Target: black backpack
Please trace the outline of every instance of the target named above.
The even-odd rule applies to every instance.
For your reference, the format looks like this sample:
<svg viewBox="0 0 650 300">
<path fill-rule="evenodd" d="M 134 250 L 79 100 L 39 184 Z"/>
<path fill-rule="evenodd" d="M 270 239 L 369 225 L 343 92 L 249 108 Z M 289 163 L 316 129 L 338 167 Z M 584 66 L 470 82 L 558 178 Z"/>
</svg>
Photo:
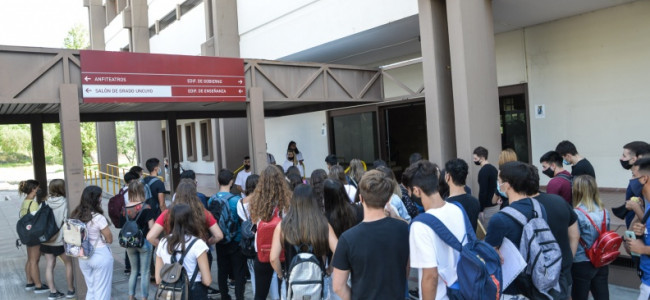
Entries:
<svg viewBox="0 0 650 300">
<path fill-rule="evenodd" d="M 183 265 L 184 258 L 198 238 L 194 238 L 190 243 L 182 254 L 179 260 L 176 260 L 176 254 L 181 251 L 174 251 L 171 256 L 171 262 L 164 264 L 160 271 L 161 282 L 158 286 L 154 299 L 161 300 L 188 300 L 191 284 L 193 284 L 199 271 L 198 262 L 190 280 Z M 167 251 L 165 248 L 163 251 Z"/>
<path fill-rule="evenodd" d="M 33 215 L 29 212 L 29 209 L 34 202 L 33 199 L 28 208 L 28 213 L 19 219 L 16 225 L 16 230 L 18 234 L 19 238 L 16 242 L 16 246 L 20 246 L 20 243 L 29 246 L 35 246 L 48 241 L 55 235 L 57 234 L 60 228 L 56 222 L 52 209 L 45 203 L 43 203 L 39 210 Z"/>
<path fill-rule="evenodd" d="M 251 220 L 249 215 L 245 213 L 246 216 L 246 220 L 242 221 L 241 228 L 241 239 L 239 244 L 243 255 L 247 258 L 252 259 L 256 257 L 257 253 L 255 250 L 255 240 L 256 226 Z M 239 203 L 242 207 L 242 210 L 245 211 L 242 200 L 244 199 L 240 199 Z"/>
<path fill-rule="evenodd" d="M 126 220 L 119 233 L 118 238 L 119 243 L 121 247 L 128 248 L 140 248 L 144 245 L 145 237 L 143 231 L 138 226 L 137 222 L 142 213 L 146 209 L 150 209 L 150 206 L 148 204 L 144 204 L 137 214 L 134 219 L 129 219 L 128 213 L 126 209 L 124 210 L 125 220 Z"/>
</svg>

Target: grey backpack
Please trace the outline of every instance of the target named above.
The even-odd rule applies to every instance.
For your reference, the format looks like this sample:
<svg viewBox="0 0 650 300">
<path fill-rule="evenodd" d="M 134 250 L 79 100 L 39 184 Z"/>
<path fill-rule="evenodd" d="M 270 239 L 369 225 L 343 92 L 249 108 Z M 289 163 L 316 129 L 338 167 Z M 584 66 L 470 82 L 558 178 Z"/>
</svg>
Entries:
<svg viewBox="0 0 650 300">
<path fill-rule="evenodd" d="M 314 255 L 312 246 L 308 246 L 306 251 L 302 251 L 303 245 L 293 246 L 297 254 L 292 258 L 287 274 L 287 299 L 294 300 L 312 300 L 323 299 L 324 283 L 324 270 L 321 261 Z"/>
<path fill-rule="evenodd" d="M 559 280 L 562 262 L 562 255 L 560 247 L 550 229 L 547 222 L 542 218 L 542 211 L 539 202 L 533 198 L 529 198 L 532 202 L 534 211 L 533 216 L 530 220 L 519 211 L 511 207 L 504 208 L 502 212 L 512 217 L 523 226 L 523 230 L 519 246 L 519 250 L 527 264 L 525 274 L 531 276 L 533 285 L 543 294 L 550 298 L 549 290 L 554 289 L 560 292 Z"/>
</svg>

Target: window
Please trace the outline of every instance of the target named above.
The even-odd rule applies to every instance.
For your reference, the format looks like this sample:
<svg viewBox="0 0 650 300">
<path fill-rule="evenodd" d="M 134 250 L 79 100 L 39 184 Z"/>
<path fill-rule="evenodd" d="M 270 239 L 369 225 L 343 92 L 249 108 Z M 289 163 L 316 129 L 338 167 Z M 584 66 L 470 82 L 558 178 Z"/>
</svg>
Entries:
<svg viewBox="0 0 650 300">
<path fill-rule="evenodd" d="M 333 133 L 333 148 L 338 158 L 342 160 L 345 167 L 353 157 L 360 159 L 366 162 L 373 162 L 378 155 L 376 115 L 375 111 L 373 111 L 334 116 L 330 114 Z"/>
<path fill-rule="evenodd" d="M 207 120 L 200 121 L 200 135 L 201 139 L 200 141 L 201 145 L 202 157 L 203 161 L 213 161 L 212 133 L 211 123 L 210 119 L 205 119 Z"/>
<path fill-rule="evenodd" d="M 187 157 L 188 161 L 192 161 L 193 162 L 197 161 L 196 146 L 196 141 L 195 126 L 194 122 L 186 124 L 185 125 L 185 133 L 186 149 Z"/>
<path fill-rule="evenodd" d="M 182 162 L 183 160 L 183 149 L 182 144 L 183 146 L 182 139 L 182 127 L 181 125 L 177 125 L 177 143 L 179 155 L 179 161 Z"/>
</svg>

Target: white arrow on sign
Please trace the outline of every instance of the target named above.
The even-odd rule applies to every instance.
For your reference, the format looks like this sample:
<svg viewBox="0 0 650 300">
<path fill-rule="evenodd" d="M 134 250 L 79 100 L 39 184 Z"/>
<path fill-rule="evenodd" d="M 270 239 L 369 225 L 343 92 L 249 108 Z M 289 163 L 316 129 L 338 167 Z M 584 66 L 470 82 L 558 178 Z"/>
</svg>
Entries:
<svg viewBox="0 0 650 300">
<path fill-rule="evenodd" d="M 86 82 L 92 79 L 93 78 L 91 78 L 87 76 L 83 79 L 86 81 Z"/>
<path fill-rule="evenodd" d="M 243 83 L 243 80 L 239 80 L 238 83 L 241 84 Z"/>
<path fill-rule="evenodd" d="M 243 91 L 244 90 L 240 89 L 237 91 L 241 94 Z"/>
</svg>

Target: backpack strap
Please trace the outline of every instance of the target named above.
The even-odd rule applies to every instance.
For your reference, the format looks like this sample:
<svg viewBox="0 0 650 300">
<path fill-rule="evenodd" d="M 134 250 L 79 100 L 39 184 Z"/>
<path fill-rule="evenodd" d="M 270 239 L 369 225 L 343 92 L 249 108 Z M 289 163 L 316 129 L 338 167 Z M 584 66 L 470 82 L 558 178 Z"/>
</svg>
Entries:
<svg viewBox="0 0 650 300">
<path fill-rule="evenodd" d="M 179 260 L 178 259 L 178 263 L 182 265 L 185 257 L 186 255 L 194 244 L 198 239 L 199 238 L 194 238 L 196 239 L 193 239 L 182 254 Z M 175 255 L 172 255 L 172 258 L 175 258 Z M 198 267 L 198 264 L 197 265 Z"/>
<path fill-rule="evenodd" d="M 511 207 L 512 206 L 507 206 L 501 210 L 501 212 L 511 217 L 521 225 L 524 226 L 528 222 L 528 218 L 519 211 L 518 210 Z"/>
<path fill-rule="evenodd" d="M 562 178 L 570 183 L 572 183 L 572 176 L 561 173 L 559 173 L 555 176 L 558 177 Z"/>
<path fill-rule="evenodd" d="M 576 209 L 583 213 L 590 222 L 592 225 L 596 230 L 599 236 L 601 234 L 601 230 L 599 228 L 593 220 L 588 214 L 588 213 L 581 208 L 579 207 L 576 208 Z M 604 226 L 606 223 L 606 214 L 603 223 Z M 605 231 L 604 228 L 603 231 Z"/>
<path fill-rule="evenodd" d="M 243 211 L 247 221 L 250 221 L 250 217 L 246 211 L 246 210 L 243 204 L 243 199 L 242 197 L 239 201 L 239 203 Z"/>
<path fill-rule="evenodd" d="M 142 207 L 141 208 L 138 212 L 136 216 L 133 220 L 134 221 L 137 223 L 138 220 L 144 210 L 147 209 L 146 205 L 148 204 L 142 203 Z M 127 220 L 129 220 L 129 218 L 128 213 L 125 213 Z"/>
<path fill-rule="evenodd" d="M 431 228 L 444 242 L 455 250 L 461 252 L 462 248 L 462 241 L 459 241 L 439 219 L 431 214 L 424 213 L 417 216 L 414 220 L 415 221 L 423 223 Z M 461 211 L 464 215 L 466 232 L 467 232 L 466 237 L 471 238 L 472 236 L 473 230 L 466 215 L 461 207 Z"/>
</svg>

